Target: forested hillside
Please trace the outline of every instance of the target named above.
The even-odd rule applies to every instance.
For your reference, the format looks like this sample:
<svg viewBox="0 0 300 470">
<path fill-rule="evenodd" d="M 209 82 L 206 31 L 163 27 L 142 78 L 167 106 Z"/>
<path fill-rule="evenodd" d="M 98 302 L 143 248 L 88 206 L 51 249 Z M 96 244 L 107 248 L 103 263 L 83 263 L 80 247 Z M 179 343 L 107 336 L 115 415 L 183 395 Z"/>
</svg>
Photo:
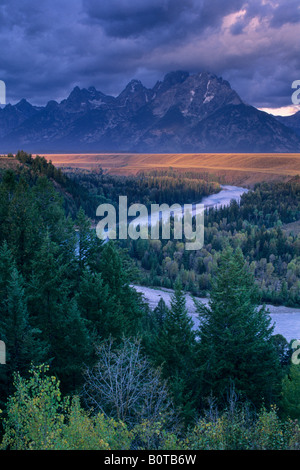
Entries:
<svg viewBox="0 0 300 470">
<path fill-rule="evenodd" d="M 254 190 L 242 195 L 240 205 L 233 201 L 230 206 L 218 210 L 211 208 L 205 213 L 204 248 L 199 251 L 185 251 L 183 241 L 169 240 L 127 240 L 125 244 L 131 256 L 142 269 L 138 282 L 145 285 L 160 286 L 170 288 L 174 286 L 175 280 L 179 277 L 185 289 L 196 295 L 205 296 L 210 292 L 213 278 L 216 272 L 221 253 L 229 245 L 234 248 L 241 247 L 246 261 L 255 277 L 263 302 L 300 307 L 300 242 L 299 231 L 295 229 L 300 222 L 300 180 L 296 177 L 285 183 L 261 183 L 256 185 Z M 293 229 L 285 225 L 294 223 Z"/>
<path fill-rule="evenodd" d="M 139 264 L 134 263 L 133 245 L 127 250 L 114 241 L 104 243 L 98 239 L 89 219 L 70 190 L 76 186 L 81 201 L 86 188 L 77 182 L 69 182 L 67 177 L 42 158 L 35 159 L 22 152 L 18 156 L 21 166 L 1 172 L 0 189 L 0 339 L 6 343 L 6 364 L 0 364 L 1 449 L 298 449 L 300 444 L 299 411 L 299 367 L 291 363 L 292 348 L 283 337 L 274 334 L 267 311 L 259 306 L 260 296 L 255 283 L 253 262 L 259 259 L 256 236 L 260 233 L 277 234 L 277 241 L 269 240 L 273 255 L 297 269 L 297 258 L 293 258 L 300 241 L 281 232 L 279 220 L 289 222 L 297 218 L 298 181 L 274 189 L 282 194 L 277 217 L 267 217 L 273 208 L 273 187 L 261 186 L 245 198 L 240 209 L 236 204 L 220 212 L 210 211 L 207 215 L 207 239 L 203 253 L 218 253 L 210 281 L 210 302 L 207 308 L 197 304 L 201 322 L 198 330 L 194 331 L 185 303 L 182 269 L 173 277 L 175 290 L 170 309 L 162 301 L 153 312 L 130 285 L 133 276 L 141 276 Z M 160 177 L 170 182 L 165 194 L 173 192 L 174 177 L 152 175 L 136 181 L 145 202 L 153 188 L 159 192 Z M 193 198 L 195 187 L 211 191 L 211 184 L 187 180 L 182 183 Z M 159 258 L 173 245 L 155 246 L 149 242 L 157 257 L 157 267 L 164 266 Z M 145 252 L 138 256 L 145 272 Z M 254 200 L 262 214 L 252 210 Z M 89 201 L 92 193 L 86 192 L 85 200 Z M 108 198 L 108 185 L 102 196 Z M 71 200 L 75 215 L 71 217 Z M 247 235 L 251 241 L 247 251 Z"/>
</svg>

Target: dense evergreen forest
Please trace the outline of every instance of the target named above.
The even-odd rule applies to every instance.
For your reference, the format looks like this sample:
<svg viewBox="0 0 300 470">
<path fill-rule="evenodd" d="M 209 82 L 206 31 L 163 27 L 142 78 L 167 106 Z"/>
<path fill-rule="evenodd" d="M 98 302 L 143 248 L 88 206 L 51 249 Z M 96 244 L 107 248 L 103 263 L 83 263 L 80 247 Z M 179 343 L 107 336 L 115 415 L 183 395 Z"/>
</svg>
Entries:
<svg viewBox="0 0 300 470">
<path fill-rule="evenodd" d="M 218 190 L 219 184 L 182 175 L 179 190 L 175 186 L 176 177 L 173 173 L 141 175 L 137 178 L 116 178 L 99 172 L 72 179 L 42 158 L 19 152 L 17 158 L 20 164 L 16 169 L 1 172 L 0 195 L 0 339 L 6 343 L 6 364 L 0 364 L 1 449 L 183 449 L 298 449 L 300 444 L 300 367 L 291 362 L 292 348 L 282 336 L 275 334 L 265 307 L 259 307 L 262 295 L 274 295 L 274 300 L 299 304 L 299 238 L 284 231 L 282 225 L 299 219 L 299 180 L 284 184 L 260 185 L 242 199 L 241 206 L 234 204 L 219 211 L 210 210 L 206 215 L 206 246 L 198 253 L 186 253 L 178 242 L 138 240 L 125 246 L 116 242 L 104 243 L 97 238 L 85 207 L 95 207 L 102 201 L 116 203 L 119 194 L 128 195 L 129 201 L 147 203 L 171 200 L 172 193 L 193 200 Z M 171 305 L 168 309 L 162 300 L 153 312 L 130 285 L 133 279 L 175 287 Z M 208 308 L 195 300 L 200 318 L 200 328 L 195 330 L 185 304 L 185 289 L 210 293 Z"/>
</svg>

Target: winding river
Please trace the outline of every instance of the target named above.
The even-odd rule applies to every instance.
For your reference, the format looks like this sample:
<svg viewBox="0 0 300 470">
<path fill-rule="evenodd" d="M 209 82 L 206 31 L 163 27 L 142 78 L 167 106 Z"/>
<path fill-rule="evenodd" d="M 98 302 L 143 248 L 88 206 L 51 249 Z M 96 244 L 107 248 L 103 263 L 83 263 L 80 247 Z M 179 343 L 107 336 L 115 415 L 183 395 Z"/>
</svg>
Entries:
<svg viewBox="0 0 300 470">
<path fill-rule="evenodd" d="M 213 207 L 215 208 L 219 208 L 222 206 L 226 206 L 230 204 L 231 200 L 235 199 L 238 203 L 242 195 L 243 194 L 249 191 L 248 189 L 241 187 L 226 185 L 221 185 L 222 190 L 218 194 L 213 194 L 202 199 L 201 203 L 207 208 Z"/>
<path fill-rule="evenodd" d="M 212 208 L 210 207 L 218 208 L 229 205 L 233 199 L 239 202 L 240 198 L 243 193 L 248 192 L 248 189 L 241 187 L 225 185 L 221 185 L 221 190 L 219 193 L 213 194 L 203 198 L 199 204 L 204 205 L 204 208 Z M 152 212 L 148 215 L 143 217 L 139 216 L 136 220 L 131 221 L 131 225 L 136 227 L 139 225 L 140 227 L 153 225 L 157 224 L 160 219 L 163 223 L 169 221 L 170 213 L 168 209 L 160 211 Z M 179 207 L 173 211 L 173 216 L 180 220 L 183 216 L 183 206 L 178 205 Z M 202 210 L 202 208 L 197 206 L 193 208 L 193 215 Z"/>
<path fill-rule="evenodd" d="M 282 334 L 289 342 L 293 339 L 300 339 L 300 309 L 281 306 L 266 305 L 267 306 L 274 325 L 274 334 Z M 223 185 L 222 189 L 219 193 L 211 195 L 202 199 L 201 203 L 207 208 L 212 207 L 218 208 L 229 205 L 232 199 L 233 199 L 239 202 L 242 194 L 248 191 L 248 189 L 242 187 Z M 163 298 L 167 305 L 170 305 L 170 299 L 173 291 L 168 289 L 162 289 L 150 288 L 142 286 L 134 286 L 137 291 L 143 294 L 145 299 L 149 304 L 151 308 L 155 308 L 161 298 Z M 186 297 L 186 302 L 187 308 L 193 320 L 195 329 L 198 327 L 199 321 L 193 300 L 191 296 L 187 294 Z M 199 299 L 205 304 L 209 303 L 207 298 L 206 298 Z"/>
</svg>

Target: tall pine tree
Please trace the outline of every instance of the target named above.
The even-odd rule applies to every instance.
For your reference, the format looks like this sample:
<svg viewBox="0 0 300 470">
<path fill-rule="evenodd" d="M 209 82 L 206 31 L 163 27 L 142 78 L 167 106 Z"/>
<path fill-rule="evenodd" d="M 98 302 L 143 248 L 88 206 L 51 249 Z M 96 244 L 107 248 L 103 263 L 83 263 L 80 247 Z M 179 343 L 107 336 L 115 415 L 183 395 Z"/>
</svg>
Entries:
<svg viewBox="0 0 300 470">
<path fill-rule="evenodd" d="M 113 303 L 113 314 L 115 318 L 111 320 L 119 325 L 119 331 L 126 336 L 136 336 L 141 334 L 145 310 L 139 294 L 129 285 L 128 276 L 123 268 L 120 255 L 113 241 L 110 241 L 104 245 L 101 255 L 99 267 L 104 284 L 108 286 L 108 290 L 110 299 Z"/>
<path fill-rule="evenodd" d="M 187 310 L 185 296 L 180 281 L 177 279 L 175 283 L 175 290 L 172 296 L 170 308 L 166 310 L 163 324 L 157 336 L 157 341 L 156 350 L 154 356 L 156 365 L 161 365 L 164 377 L 169 379 L 171 384 L 171 388 L 174 398 L 174 402 L 182 411 L 184 418 L 188 421 L 194 413 L 193 390 L 195 337 L 192 320 Z"/>
<path fill-rule="evenodd" d="M 260 307 L 253 276 L 246 267 L 242 251 L 238 248 L 234 253 L 231 248 L 227 248 L 221 255 L 219 268 L 214 280 L 208 306 L 196 302 L 197 308 L 200 315 L 199 338 L 197 346 L 198 384 L 202 399 L 211 395 L 221 402 L 233 386 L 240 397 L 249 400 L 255 405 L 260 406 L 264 400 L 266 405 L 276 401 L 278 397 L 281 372 L 277 353 L 274 344 L 271 340 L 273 329 L 270 316 L 264 306 Z"/>
<path fill-rule="evenodd" d="M 69 274 L 70 265 L 63 262 L 64 258 L 63 253 L 60 253 L 60 248 L 56 243 L 52 242 L 48 233 L 43 240 L 41 248 L 34 256 L 32 262 L 32 273 L 28 287 L 29 298 L 28 303 L 30 309 L 33 325 L 42 331 L 41 336 L 48 348 L 47 360 L 51 362 L 53 369 L 59 376 L 64 391 L 76 387 L 76 379 L 78 387 L 81 378 L 77 364 L 84 364 L 90 357 L 92 347 L 86 323 L 78 308 L 74 293 L 74 283 Z"/>
<path fill-rule="evenodd" d="M 86 269 L 82 274 L 77 297 L 77 302 L 83 317 L 86 321 L 88 327 L 92 335 L 94 341 L 98 343 L 111 335 L 114 338 L 122 336 L 123 331 L 122 320 L 122 316 L 115 307 L 115 298 L 110 295 L 108 284 L 104 284 L 101 273 L 93 273 Z"/>
<path fill-rule="evenodd" d="M 0 367 L 0 394 L 3 399 L 11 391 L 13 374 L 17 371 L 24 374 L 29 370 L 31 362 L 38 363 L 45 358 L 43 345 L 40 339 L 39 330 L 33 329 L 30 323 L 29 315 L 27 305 L 27 296 L 24 287 L 24 282 L 22 276 L 17 269 L 11 253 L 5 242 L 0 251 L 0 339 L 6 344 L 6 364 Z"/>
</svg>

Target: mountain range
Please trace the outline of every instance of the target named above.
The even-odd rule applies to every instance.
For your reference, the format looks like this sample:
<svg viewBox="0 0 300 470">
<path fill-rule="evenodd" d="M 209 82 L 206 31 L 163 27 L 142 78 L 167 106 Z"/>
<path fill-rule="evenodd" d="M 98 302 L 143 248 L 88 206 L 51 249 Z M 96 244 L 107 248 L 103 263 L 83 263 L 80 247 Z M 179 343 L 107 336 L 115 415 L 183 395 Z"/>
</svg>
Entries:
<svg viewBox="0 0 300 470">
<path fill-rule="evenodd" d="M 46 106 L 33 106 L 25 99 L 14 105 L 9 104 L 0 109 L 0 153 L 15 152 L 20 149 L 33 153 L 128 152 L 156 153 L 203 152 L 219 152 L 223 153 L 242 152 L 300 152 L 300 112 L 288 118 L 277 118 L 245 103 L 231 87 L 228 81 L 207 72 L 193 74 L 183 71 L 175 71 L 167 74 L 162 81 L 158 81 L 153 88 L 147 88 L 138 80 L 132 80 L 118 96 L 109 96 L 91 87 L 87 89 L 74 88 L 68 97 L 60 102 L 50 100 Z"/>
</svg>

